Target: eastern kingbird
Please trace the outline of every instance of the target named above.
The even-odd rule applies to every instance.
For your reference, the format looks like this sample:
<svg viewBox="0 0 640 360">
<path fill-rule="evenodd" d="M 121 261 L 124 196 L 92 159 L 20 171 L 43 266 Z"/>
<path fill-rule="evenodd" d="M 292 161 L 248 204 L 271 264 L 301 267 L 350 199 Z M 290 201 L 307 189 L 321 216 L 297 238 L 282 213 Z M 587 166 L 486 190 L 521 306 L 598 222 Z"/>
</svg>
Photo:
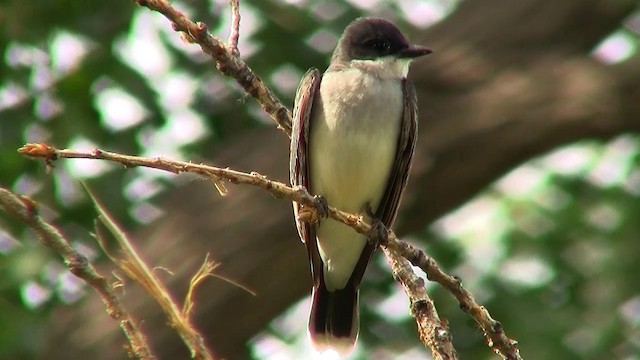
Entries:
<svg viewBox="0 0 640 360">
<path fill-rule="evenodd" d="M 305 187 L 310 193 L 324 197 L 328 204 L 346 212 L 364 214 L 368 220 L 378 220 L 390 228 L 396 217 L 401 196 L 406 185 L 417 136 L 417 103 L 415 91 L 407 76 L 410 60 L 431 53 L 431 49 L 410 44 L 396 26 L 387 20 L 376 18 L 359 18 L 352 22 L 344 31 L 333 54 L 328 69 L 322 74 L 314 67 L 306 73 L 297 90 L 294 107 L 290 165 L 291 185 Z M 307 247 L 313 280 L 313 297 L 308 327 L 309 335 L 314 347 L 320 352 L 330 348 L 342 354 L 351 350 L 356 341 L 359 327 L 358 304 L 358 289 L 366 267 L 377 246 L 349 227 L 331 219 L 323 219 L 311 225 L 298 219 L 300 205 L 294 202 L 294 212 L 300 237 Z"/>
</svg>

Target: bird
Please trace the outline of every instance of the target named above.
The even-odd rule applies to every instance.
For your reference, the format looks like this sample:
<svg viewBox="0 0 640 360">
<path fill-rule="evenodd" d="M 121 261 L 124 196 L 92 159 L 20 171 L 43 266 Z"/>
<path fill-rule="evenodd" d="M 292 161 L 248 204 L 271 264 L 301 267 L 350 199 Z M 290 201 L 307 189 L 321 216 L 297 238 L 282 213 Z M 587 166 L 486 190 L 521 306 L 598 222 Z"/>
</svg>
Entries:
<svg viewBox="0 0 640 360">
<path fill-rule="evenodd" d="M 292 186 L 300 186 L 316 196 L 320 204 L 329 205 L 346 212 L 360 214 L 372 222 L 378 222 L 389 228 L 393 225 L 407 181 L 417 138 L 418 116 L 416 93 L 412 84 L 407 78 L 410 63 L 413 59 L 432 53 L 430 48 L 410 44 L 395 24 L 382 18 L 365 17 L 356 19 L 347 26 L 339 39 L 327 69 L 322 75 L 316 68 L 309 69 L 300 82 L 295 96 L 290 153 L 290 178 Z M 359 287 L 366 268 L 377 246 L 370 238 L 333 219 L 323 217 L 312 223 L 300 219 L 301 205 L 293 202 L 294 216 L 298 233 L 307 250 L 313 282 L 311 306 L 308 325 L 308 334 L 314 349 L 321 353 L 330 349 L 342 355 L 348 354 L 354 348 L 359 332 Z"/>
</svg>

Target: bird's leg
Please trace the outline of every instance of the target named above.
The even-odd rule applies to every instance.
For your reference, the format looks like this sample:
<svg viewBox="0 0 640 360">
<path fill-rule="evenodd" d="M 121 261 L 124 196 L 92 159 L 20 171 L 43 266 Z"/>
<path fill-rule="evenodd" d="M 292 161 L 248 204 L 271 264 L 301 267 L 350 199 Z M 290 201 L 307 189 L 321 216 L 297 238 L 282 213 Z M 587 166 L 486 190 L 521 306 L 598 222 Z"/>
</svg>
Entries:
<svg viewBox="0 0 640 360">
<path fill-rule="evenodd" d="M 385 225 L 381 220 L 376 217 L 369 203 L 365 204 L 365 212 L 370 219 L 371 225 L 371 230 L 367 238 L 367 241 L 376 248 L 382 243 L 383 244 L 387 242 L 389 234 L 389 231 Z"/>
<path fill-rule="evenodd" d="M 376 218 L 372 218 L 371 229 L 368 237 L 368 241 L 377 248 L 380 244 L 384 244 L 388 241 L 389 231 L 382 221 Z"/>
<path fill-rule="evenodd" d="M 325 197 L 321 195 L 315 195 L 314 197 L 315 207 L 317 214 L 318 219 L 326 218 L 328 217 L 329 209 L 328 203 Z"/>
</svg>

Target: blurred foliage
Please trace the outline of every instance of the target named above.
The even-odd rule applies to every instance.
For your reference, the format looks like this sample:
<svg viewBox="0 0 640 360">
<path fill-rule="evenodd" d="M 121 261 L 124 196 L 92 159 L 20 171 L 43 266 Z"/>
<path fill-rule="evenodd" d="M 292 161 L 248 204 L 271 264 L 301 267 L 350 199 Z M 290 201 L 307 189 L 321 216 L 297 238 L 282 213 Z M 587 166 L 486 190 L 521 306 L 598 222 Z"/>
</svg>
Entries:
<svg viewBox="0 0 640 360">
<path fill-rule="evenodd" d="M 485 196 L 497 199 L 504 212 L 502 219 L 508 223 L 508 229 L 500 239 L 503 253 L 495 258 L 486 273 L 479 276 L 472 288 L 496 318 L 500 320 L 510 335 L 521 341 L 522 355 L 532 359 L 636 359 L 640 351 L 640 285 L 634 275 L 640 270 L 638 258 L 640 226 L 636 216 L 640 210 L 640 139 L 636 136 L 623 136 L 607 144 L 588 144 L 571 147 L 575 149 L 592 149 L 596 159 L 586 156 L 584 160 L 596 160 L 574 173 L 559 173 L 549 170 L 544 158 L 533 160 L 523 166 L 537 168 L 540 179 L 534 190 L 515 196 L 507 191 L 499 191 Z M 599 158 L 622 143 L 630 145 L 624 149 L 627 161 Z M 462 334 L 469 329 L 469 323 L 461 325 L 451 319 L 453 334 Z M 620 170 L 622 176 L 615 182 L 615 177 Z M 614 166 L 605 171 L 603 166 Z"/>
<path fill-rule="evenodd" d="M 152 202 L 171 183 L 172 177 L 148 171 L 113 171 L 115 166 L 85 170 L 79 175 L 81 165 L 60 162 L 50 175 L 41 163 L 22 158 L 15 152 L 23 143 L 41 141 L 61 147 L 94 146 L 134 154 L 164 155 L 186 159 L 206 157 L 225 141 L 268 120 L 252 99 L 248 99 L 231 80 L 221 76 L 195 46 L 181 43 L 166 19 L 126 1 L 6 0 L 0 3 L 0 116 L 0 184 L 36 198 L 43 206 L 43 214 L 58 225 L 89 257 L 97 257 L 88 237 L 95 214 L 72 176 L 87 177 L 107 206 L 130 231 L 162 214 Z M 544 156 L 524 166 L 536 168 L 537 188 L 524 196 L 505 191 L 498 183 L 472 202 L 491 206 L 479 209 L 496 215 L 492 219 L 482 219 L 485 229 L 458 233 L 446 229 L 447 218 L 413 239 L 428 239 L 428 253 L 464 279 L 466 285 L 516 339 L 520 339 L 523 356 L 530 359 L 640 359 L 640 287 L 635 275 L 640 272 L 639 212 L 640 165 L 638 137 L 627 136 L 629 160 L 624 164 L 609 159 L 607 165 L 597 159 L 619 143 L 587 143 L 589 164 L 570 174 L 546 165 Z M 289 104 L 300 76 L 310 66 L 325 68 L 328 56 L 324 45 L 361 11 L 349 4 L 319 1 L 293 6 L 277 0 L 242 2 L 241 52 L 248 63 Z M 72 306 L 84 293 L 82 286 L 70 279 L 55 256 L 41 246 L 28 230 L 0 212 L 0 358 L 29 359 L 36 357 L 49 313 L 56 306 Z M 363 296 L 362 333 L 357 358 L 412 358 L 423 352 L 406 309 L 406 299 L 397 289 L 379 256 L 367 274 Z M 460 310 L 450 295 L 436 286 L 429 287 L 441 316 L 447 319 L 462 359 L 493 359 L 476 324 Z M 228 32 L 229 18 L 226 0 L 172 2 L 224 38 Z M 121 126 L 108 115 L 123 102 L 99 102 L 106 90 L 121 89 L 142 108 L 139 120 Z M 274 325 L 266 334 L 287 344 L 301 344 L 305 337 Z M 624 167 L 621 180 L 617 182 L 597 181 L 598 166 Z M 473 223 L 476 215 L 462 209 L 448 217 L 458 224 Z M 385 13 L 403 17 L 394 3 Z M 158 40 L 159 46 L 147 49 L 144 42 Z"/>
</svg>

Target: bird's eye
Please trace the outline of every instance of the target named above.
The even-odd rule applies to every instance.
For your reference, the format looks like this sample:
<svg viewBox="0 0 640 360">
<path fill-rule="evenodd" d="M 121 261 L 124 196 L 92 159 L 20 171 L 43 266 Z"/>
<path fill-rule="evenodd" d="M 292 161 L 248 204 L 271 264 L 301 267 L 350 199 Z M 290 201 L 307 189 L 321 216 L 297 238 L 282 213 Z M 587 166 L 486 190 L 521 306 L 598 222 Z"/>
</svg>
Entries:
<svg viewBox="0 0 640 360">
<path fill-rule="evenodd" d="M 379 39 L 373 39 L 365 42 L 365 45 L 379 53 L 389 53 L 391 46 L 387 41 Z"/>
</svg>

